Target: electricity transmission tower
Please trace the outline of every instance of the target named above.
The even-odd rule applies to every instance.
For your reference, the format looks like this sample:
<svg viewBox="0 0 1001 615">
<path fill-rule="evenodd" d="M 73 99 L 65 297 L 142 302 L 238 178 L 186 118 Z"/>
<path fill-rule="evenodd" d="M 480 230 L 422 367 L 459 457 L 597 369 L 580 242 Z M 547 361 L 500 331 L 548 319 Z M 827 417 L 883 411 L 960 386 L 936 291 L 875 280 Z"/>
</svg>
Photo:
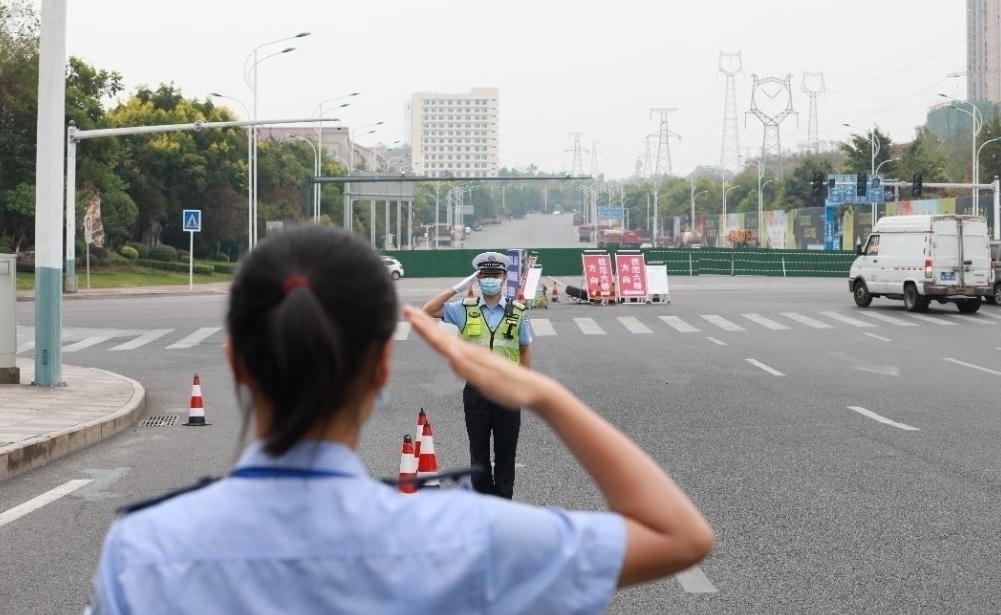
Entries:
<svg viewBox="0 0 1001 615">
<path fill-rule="evenodd" d="M 654 170 L 652 166 L 652 140 L 658 138 L 658 135 L 654 134 L 645 136 L 644 143 L 643 176 L 649 178 L 654 175 Z"/>
<path fill-rule="evenodd" d="M 781 143 L 780 136 L 780 124 L 790 115 L 796 113 L 792 105 L 791 82 L 791 73 L 783 79 L 773 77 L 759 78 L 756 74 L 752 74 L 753 83 L 751 101 L 751 109 L 748 113 L 755 115 L 762 123 L 764 127 L 761 156 L 764 161 L 769 155 L 779 161 L 779 177 L 783 176 Z M 766 97 L 766 103 L 769 107 L 777 110 L 772 113 L 765 112 L 758 104 L 756 96 L 760 93 Z M 781 109 L 782 101 L 781 96 L 785 96 L 785 107 Z"/>
<path fill-rule="evenodd" d="M 658 145 L 655 163 L 654 174 L 658 176 L 673 173 L 670 153 L 670 138 L 673 137 L 680 139 L 680 135 L 673 132 L 669 129 L 668 119 L 668 115 L 677 109 L 661 108 L 654 108 L 650 110 L 650 117 L 659 117 Z"/>
<path fill-rule="evenodd" d="M 572 152 L 571 175 L 574 176 L 579 176 L 583 175 L 583 170 L 581 136 L 585 133 L 579 132 L 572 132 L 568 134 L 573 138 L 573 147 L 567 150 L 568 152 Z"/>
<path fill-rule="evenodd" d="M 804 72 L 801 87 L 801 91 L 809 95 L 809 110 L 808 129 L 807 148 L 810 153 L 818 154 L 820 150 L 817 109 L 817 99 L 818 95 L 826 91 L 826 88 L 822 72 Z"/>
<path fill-rule="evenodd" d="M 601 143 L 597 141 L 591 141 L 590 158 L 590 165 L 589 174 L 593 179 L 597 179 L 599 174 L 598 157 L 599 153 L 598 147 Z"/>
<path fill-rule="evenodd" d="M 740 154 L 738 128 L 738 118 L 735 85 L 735 75 L 743 73 L 741 52 L 727 53 L 720 51 L 718 71 L 726 75 L 726 94 L 724 111 L 720 168 L 736 172 L 740 170 Z"/>
</svg>

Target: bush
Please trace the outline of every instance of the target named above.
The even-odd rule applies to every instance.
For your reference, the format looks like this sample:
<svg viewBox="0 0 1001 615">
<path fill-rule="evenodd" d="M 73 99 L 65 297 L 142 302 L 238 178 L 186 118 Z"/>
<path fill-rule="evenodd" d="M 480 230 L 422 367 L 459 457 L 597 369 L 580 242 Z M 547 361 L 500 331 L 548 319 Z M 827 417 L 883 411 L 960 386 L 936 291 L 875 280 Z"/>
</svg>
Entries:
<svg viewBox="0 0 1001 615">
<path fill-rule="evenodd" d="M 144 259 L 149 257 L 149 247 L 143 243 L 139 242 L 129 242 L 125 245 L 137 251 L 138 257 Z"/>
<path fill-rule="evenodd" d="M 92 264 L 101 264 L 109 261 L 109 251 L 105 248 L 99 246 L 91 245 L 90 248 L 90 259 Z M 84 250 L 76 256 L 86 258 L 86 246 Z"/>
<path fill-rule="evenodd" d="M 232 274 L 235 270 L 238 264 L 234 263 L 230 263 L 216 262 L 211 265 L 216 273 Z"/>
<path fill-rule="evenodd" d="M 179 249 L 177 251 L 177 255 L 176 260 L 184 262 L 188 262 L 190 258 L 190 254 L 188 251 Z"/>
<path fill-rule="evenodd" d="M 166 262 L 173 262 L 178 260 L 178 251 L 170 245 L 160 244 L 149 249 L 148 254 L 148 260 Z"/>
<path fill-rule="evenodd" d="M 118 253 L 128 261 L 136 261 L 139 257 L 139 252 L 134 248 L 128 245 L 126 245 L 119 248 Z"/>
<path fill-rule="evenodd" d="M 135 264 L 145 267 L 158 270 L 182 273 L 188 273 L 189 269 L 189 264 L 175 261 L 173 262 L 160 261 L 148 259 L 138 259 Z M 212 265 L 201 264 L 195 263 L 193 269 L 194 273 L 200 275 L 211 275 L 216 271 Z"/>
<path fill-rule="evenodd" d="M 218 262 L 226 263 L 230 262 L 230 258 L 226 253 L 222 252 L 217 252 L 212 258 L 211 260 Z"/>
<path fill-rule="evenodd" d="M 105 261 L 107 264 L 120 265 L 131 264 L 132 261 L 124 256 L 118 253 L 113 252 L 109 252 Z"/>
</svg>

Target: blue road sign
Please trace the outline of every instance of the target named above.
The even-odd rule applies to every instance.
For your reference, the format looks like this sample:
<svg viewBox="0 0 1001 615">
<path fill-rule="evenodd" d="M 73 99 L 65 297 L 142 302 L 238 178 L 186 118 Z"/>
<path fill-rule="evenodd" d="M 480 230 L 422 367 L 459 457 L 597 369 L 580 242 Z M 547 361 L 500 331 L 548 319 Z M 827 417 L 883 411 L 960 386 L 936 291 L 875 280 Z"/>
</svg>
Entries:
<svg viewBox="0 0 1001 615">
<path fill-rule="evenodd" d="M 182 218 L 183 222 L 183 230 L 191 232 L 201 232 L 201 210 L 183 210 L 183 214 Z"/>
</svg>

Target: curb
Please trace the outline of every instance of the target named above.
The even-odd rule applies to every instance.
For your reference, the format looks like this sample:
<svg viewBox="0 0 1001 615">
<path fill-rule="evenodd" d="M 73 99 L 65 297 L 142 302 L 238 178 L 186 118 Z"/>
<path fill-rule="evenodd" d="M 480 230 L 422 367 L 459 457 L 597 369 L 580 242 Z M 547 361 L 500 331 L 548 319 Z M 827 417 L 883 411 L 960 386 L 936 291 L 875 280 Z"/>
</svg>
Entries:
<svg viewBox="0 0 1001 615">
<path fill-rule="evenodd" d="M 228 291 L 220 291 L 208 289 L 201 290 L 157 291 L 126 292 L 86 293 L 64 293 L 62 296 L 63 301 L 72 300 L 99 299 L 144 298 L 153 297 L 176 296 L 194 296 L 223 295 L 228 294 Z M 34 293 L 28 294 L 17 294 L 17 302 L 31 302 L 35 300 Z"/>
<path fill-rule="evenodd" d="M 115 373 L 95 368 L 88 368 L 113 376 L 129 383 L 132 388 L 132 394 L 128 401 L 114 413 L 57 431 L 23 441 L 4 449 L 0 449 L 0 482 L 9 479 L 107 439 L 119 433 L 133 424 L 145 411 L 147 394 L 145 389 L 139 382 Z"/>
</svg>

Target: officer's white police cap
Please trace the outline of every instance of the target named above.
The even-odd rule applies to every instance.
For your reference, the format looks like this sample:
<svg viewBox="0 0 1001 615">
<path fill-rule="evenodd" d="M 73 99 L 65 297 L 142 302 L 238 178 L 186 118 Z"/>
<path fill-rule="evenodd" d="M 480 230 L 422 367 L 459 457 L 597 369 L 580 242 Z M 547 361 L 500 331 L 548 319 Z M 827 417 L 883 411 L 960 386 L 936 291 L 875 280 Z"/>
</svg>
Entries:
<svg viewBox="0 0 1001 615">
<path fill-rule="evenodd" d="M 482 253 L 478 255 L 473 259 L 472 263 L 475 269 L 490 271 L 488 270 L 506 271 L 510 263 L 510 259 L 505 255 L 501 253 L 492 251 Z"/>
</svg>

